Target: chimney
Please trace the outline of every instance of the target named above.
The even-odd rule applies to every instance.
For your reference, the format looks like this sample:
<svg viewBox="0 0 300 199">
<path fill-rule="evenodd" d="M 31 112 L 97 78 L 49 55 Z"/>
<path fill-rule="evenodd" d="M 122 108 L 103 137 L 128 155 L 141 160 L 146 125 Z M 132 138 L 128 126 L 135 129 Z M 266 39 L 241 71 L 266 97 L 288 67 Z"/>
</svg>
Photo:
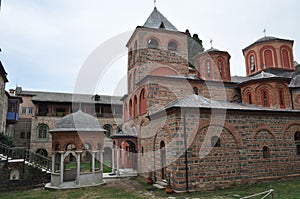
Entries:
<svg viewBox="0 0 300 199">
<path fill-rule="evenodd" d="M 15 93 L 15 90 L 13 89 L 9 89 L 9 93 L 12 95 L 16 94 Z"/>
</svg>

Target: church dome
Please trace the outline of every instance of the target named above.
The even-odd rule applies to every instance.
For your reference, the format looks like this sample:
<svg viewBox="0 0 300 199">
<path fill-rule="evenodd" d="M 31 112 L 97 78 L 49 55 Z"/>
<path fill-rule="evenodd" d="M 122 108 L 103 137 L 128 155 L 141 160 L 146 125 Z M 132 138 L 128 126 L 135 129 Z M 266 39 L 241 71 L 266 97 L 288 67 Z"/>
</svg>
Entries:
<svg viewBox="0 0 300 199">
<path fill-rule="evenodd" d="M 50 130 L 50 132 L 70 132 L 79 131 L 90 132 L 101 131 L 101 132 L 105 131 L 101 126 L 97 118 L 93 117 L 93 116 L 83 112 L 80 110 L 75 113 L 73 113 L 64 117 L 60 120 L 57 123 L 54 129 Z"/>
</svg>

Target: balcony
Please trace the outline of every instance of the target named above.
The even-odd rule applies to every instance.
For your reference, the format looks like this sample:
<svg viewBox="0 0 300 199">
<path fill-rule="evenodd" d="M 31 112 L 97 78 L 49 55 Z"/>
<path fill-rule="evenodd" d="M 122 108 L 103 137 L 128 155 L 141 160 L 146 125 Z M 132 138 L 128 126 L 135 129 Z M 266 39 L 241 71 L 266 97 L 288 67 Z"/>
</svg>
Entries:
<svg viewBox="0 0 300 199">
<path fill-rule="evenodd" d="M 12 112 L 7 112 L 7 118 L 6 119 L 8 124 L 13 124 L 17 122 L 19 118 L 18 113 Z"/>
</svg>

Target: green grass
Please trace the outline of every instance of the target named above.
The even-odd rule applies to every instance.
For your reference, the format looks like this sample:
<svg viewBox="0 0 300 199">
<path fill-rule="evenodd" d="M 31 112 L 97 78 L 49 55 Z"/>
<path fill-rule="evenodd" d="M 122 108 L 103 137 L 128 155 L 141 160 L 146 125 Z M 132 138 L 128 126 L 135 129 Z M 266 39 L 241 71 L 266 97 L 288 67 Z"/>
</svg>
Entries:
<svg viewBox="0 0 300 199">
<path fill-rule="evenodd" d="M 103 165 L 103 173 L 110 173 L 112 172 L 111 163 L 107 162 L 106 161 Z M 85 172 L 89 172 L 90 170 L 90 163 L 88 162 L 81 162 L 81 171 Z M 70 169 L 75 168 L 77 167 L 77 163 L 75 162 L 71 162 L 65 165 L 66 169 Z M 101 167 L 98 165 L 101 163 L 97 162 L 95 164 L 96 169 L 97 168 Z"/>
<path fill-rule="evenodd" d="M 283 181 L 278 181 L 271 183 L 264 183 L 253 185 L 246 185 L 232 188 L 228 189 L 208 192 L 199 192 L 179 194 L 175 195 L 177 199 L 184 199 L 188 197 L 191 198 L 211 199 L 215 198 L 230 199 L 235 199 L 263 192 L 272 189 L 274 190 L 274 199 L 300 199 L 300 178 L 295 180 Z M 154 194 L 159 197 L 167 197 L 168 195 L 163 191 L 154 191 Z M 264 196 L 252 198 L 250 199 L 259 199 Z M 272 197 L 268 197 L 265 199 L 269 199 Z"/>
<path fill-rule="evenodd" d="M 0 193 L 0 198 L 3 199 L 11 199 L 15 198 L 22 199 L 56 199 L 60 198 L 67 199 L 107 199 L 128 198 L 136 199 L 141 198 L 139 194 L 138 193 L 130 192 L 130 191 L 119 188 L 114 188 L 110 187 L 100 186 L 101 187 L 85 188 L 73 190 L 64 190 L 56 191 L 42 190 L 38 189 L 27 191 L 23 191 L 3 193 Z"/>
<path fill-rule="evenodd" d="M 56 199 L 60 198 L 73 199 L 85 199 L 102 198 L 109 199 L 128 198 L 132 199 L 145 198 L 146 196 L 142 196 L 138 191 L 146 192 L 150 189 L 154 189 L 151 185 L 147 185 L 144 178 L 139 177 L 132 179 L 132 183 L 124 181 L 126 185 L 122 186 L 115 187 L 109 186 L 104 186 L 89 188 L 85 188 L 73 190 L 51 191 L 47 190 L 37 189 L 25 191 L 18 191 L 12 192 L 0 193 L 0 198 L 3 199 L 19 198 L 24 199 Z M 275 189 L 274 196 L 275 199 L 300 199 L 300 179 L 294 179 L 296 180 L 282 181 L 278 181 L 271 183 L 266 183 L 254 185 L 250 185 L 232 188 L 230 189 L 213 191 L 209 192 L 199 192 L 179 194 L 172 194 L 170 195 L 166 194 L 164 190 L 155 190 L 152 192 L 156 198 L 161 198 L 176 197 L 176 199 L 194 198 L 207 199 L 235 199 L 246 196 L 265 191 L 271 189 Z M 134 192 L 131 188 L 134 181 L 138 182 L 139 187 Z M 257 199 L 262 197 L 252 198 L 253 199 Z M 237 197 L 238 194 L 241 197 Z M 272 197 L 266 197 L 269 199 Z"/>
</svg>

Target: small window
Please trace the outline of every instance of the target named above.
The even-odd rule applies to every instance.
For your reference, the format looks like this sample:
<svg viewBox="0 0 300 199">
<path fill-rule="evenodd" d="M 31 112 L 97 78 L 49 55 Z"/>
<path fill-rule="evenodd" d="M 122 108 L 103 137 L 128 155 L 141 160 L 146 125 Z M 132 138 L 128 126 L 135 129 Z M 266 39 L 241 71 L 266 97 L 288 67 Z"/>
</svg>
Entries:
<svg viewBox="0 0 300 199">
<path fill-rule="evenodd" d="M 27 132 L 27 139 L 31 139 L 31 132 Z"/>
<path fill-rule="evenodd" d="M 223 65 L 222 61 L 219 61 L 218 65 L 219 65 L 220 78 L 223 79 Z"/>
<path fill-rule="evenodd" d="M 25 132 L 21 132 L 20 137 L 21 139 L 25 139 Z"/>
<path fill-rule="evenodd" d="M 296 132 L 294 136 L 295 142 L 300 142 L 300 132 Z"/>
<path fill-rule="evenodd" d="M 268 147 L 264 146 L 263 149 L 263 158 L 270 158 L 270 149 Z"/>
<path fill-rule="evenodd" d="M 108 138 L 109 137 L 112 135 L 112 126 L 110 124 L 106 124 L 102 127 L 106 130 L 105 134 Z"/>
<path fill-rule="evenodd" d="M 155 39 L 149 39 L 148 42 L 148 48 L 152 48 L 157 49 L 158 47 L 158 41 Z"/>
<path fill-rule="evenodd" d="M 254 55 L 251 55 L 250 58 L 250 68 L 252 72 L 255 71 L 255 60 Z"/>
<path fill-rule="evenodd" d="M 174 42 L 170 42 L 168 45 L 168 50 L 171 51 L 176 51 L 178 47 L 176 43 Z"/>
<path fill-rule="evenodd" d="M 213 136 L 211 139 L 211 147 L 221 147 L 221 145 L 220 138 L 217 136 Z"/>
<path fill-rule="evenodd" d="M 297 156 L 300 156 L 300 144 L 296 145 L 296 152 Z"/>
<path fill-rule="evenodd" d="M 22 115 L 25 115 L 26 113 L 27 108 L 26 107 L 22 107 L 21 112 Z"/>
<path fill-rule="evenodd" d="M 33 115 L 33 107 L 29 107 L 28 109 L 28 113 L 29 115 Z"/>
<path fill-rule="evenodd" d="M 199 94 L 198 88 L 196 87 L 194 87 L 193 90 L 194 94 L 197 95 Z"/>
<path fill-rule="evenodd" d="M 262 90 L 262 94 L 261 92 L 262 96 L 262 106 L 269 107 L 269 100 L 268 91 L 266 89 Z"/>
<path fill-rule="evenodd" d="M 252 104 L 252 100 L 251 93 L 248 93 L 248 100 L 249 104 Z"/>
<path fill-rule="evenodd" d="M 281 108 L 285 108 L 284 95 L 283 89 L 280 89 L 279 92 L 279 98 L 280 106 Z"/>
<path fill-rule="evenodd" d="M 144 155 L 144 148 L 143 146 L 141 150 L 142 156 Z"/>
</svg>

